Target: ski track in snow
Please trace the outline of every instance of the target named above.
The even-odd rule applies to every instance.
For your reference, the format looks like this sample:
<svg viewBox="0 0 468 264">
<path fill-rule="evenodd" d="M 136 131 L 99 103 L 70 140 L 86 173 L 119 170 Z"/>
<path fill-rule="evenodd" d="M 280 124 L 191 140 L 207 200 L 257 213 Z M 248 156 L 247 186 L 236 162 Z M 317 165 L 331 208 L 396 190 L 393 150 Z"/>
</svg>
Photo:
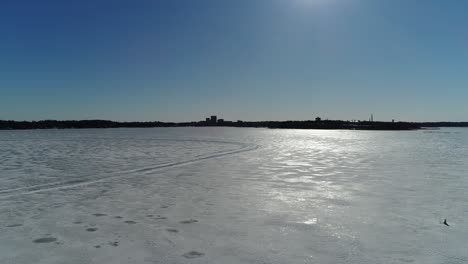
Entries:
<svg viewBox="0 0 468 264">
<path fill-rule="evenodd" d="M 76 180 L 63 181 L 59 181 L 51 183 L 36 185 L 10 189 L 0 190 L 0 199 L 3 199 L 11 197 L 36 193 L 78 187 L 119 178 L 129 177 L 136 173 L 148 174 L 166 168 L 182 166 L 206 160 L 225 156 L 232 155 L 255 150 L 259 148 L 258 145 L 224 141 L 204 140 L 194 140 L 186 139 L 182 140 L 178 139 L 156 139 L 162 141 L 185 142 L 201 142 L 210 143 L 229 144 L 238 146 L 240 148 L 227 151 L 216 151 L 208 154 L 196 155 L 194 158 L 181 161 L 172 162 L 146 167 L 111 173 L 105 173 L 107 174 L 113 174 L 109 176 L 86 176 Z"/>
</svg>

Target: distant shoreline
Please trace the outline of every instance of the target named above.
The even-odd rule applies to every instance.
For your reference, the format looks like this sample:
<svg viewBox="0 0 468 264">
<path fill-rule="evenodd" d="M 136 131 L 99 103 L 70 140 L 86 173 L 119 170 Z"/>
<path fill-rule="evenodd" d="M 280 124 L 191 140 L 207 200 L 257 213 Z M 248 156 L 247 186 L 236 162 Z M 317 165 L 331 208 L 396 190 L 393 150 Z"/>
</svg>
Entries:
<svg viewBox="0 0 468 264">
<path fill-rule="evenodd" d="M 118 122 L 106 120 L 66 120 L 62 121 L 54 120 L 28 121 L 24 121 L 0 120 L 0 130 L 20 130 L 43 129 L 73 129 L 96 128 L 143 128 L 166 127 L 250 127 L 280 129 L 331 129 L 354 130 L 416 130 L 424 128 L 449 127 L 468 127 L 468 122 L 393 122 L 359 121 L 323 120 L 287 121 L 236 121 L 238 122 L 226 121 L 220 122 L 215 124 L 203 121 L 195 122 L 161 122 L 157 121 L 153 122 Z"/>
</svg>

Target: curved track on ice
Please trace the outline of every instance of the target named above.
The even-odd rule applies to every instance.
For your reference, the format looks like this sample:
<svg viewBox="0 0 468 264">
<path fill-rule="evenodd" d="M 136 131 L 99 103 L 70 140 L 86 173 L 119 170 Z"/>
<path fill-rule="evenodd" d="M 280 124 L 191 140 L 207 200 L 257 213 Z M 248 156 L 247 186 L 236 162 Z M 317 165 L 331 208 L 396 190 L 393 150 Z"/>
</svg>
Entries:
<svg viewBox="0 0 468 264">
<path fill-rule="evenodd" d="M 206 154 L 199 155 L 193 158 L 180 161 L 159 164 L 152 166 L 123 171 L 96 175 L 90 175 L 82 177 L 80 179 L 64 181 L 58 181 L 50 183 L 2 190 L 0 190 L 0 199 L 16 196 L 49 191 L 83 186 L 118 178 L 130 177 L 136 174 L 148 174 L 163 169 L 173 167 L 181 166 L 206 160 L 241 153 L 256 150 L 259 146 L 252 144 L 248 144 L 236 142 L 221 141 L 201 140 L 183 139 L 185 140 L 175 139 L 155 139 L 160 141 L 187 142 L 195 142 L 218 143 L 229 144 L 238 146 L 240 148 L 226 151 L 218 151 Z"/>
</svg>

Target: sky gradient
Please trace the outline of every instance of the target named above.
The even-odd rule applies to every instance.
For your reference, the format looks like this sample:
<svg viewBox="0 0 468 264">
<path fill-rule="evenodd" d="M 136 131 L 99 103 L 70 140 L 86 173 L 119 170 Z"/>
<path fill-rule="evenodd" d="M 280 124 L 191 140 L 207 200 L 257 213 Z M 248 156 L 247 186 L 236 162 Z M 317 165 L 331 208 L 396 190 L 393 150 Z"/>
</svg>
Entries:
<svg viewBox="0 0 468 264">
<path fill-rule="evenodd" d="M 201 120 L 212 113 L 229 120 L 295 120 L 312 119 L 316 116 L 332 119 L 367 119 L 372 112 L 376 120 L 435 121 L 468 121 L 468 15 L 468 1 L 412 0 L 196 0 L 136 1 L 104 0 L 65 1 L 61 0 L 4 0 L 0 9 L 0 119 L 29 120 L 54 119 L 109 119 L 119 121 L 182 121 Z"/>
</svg>

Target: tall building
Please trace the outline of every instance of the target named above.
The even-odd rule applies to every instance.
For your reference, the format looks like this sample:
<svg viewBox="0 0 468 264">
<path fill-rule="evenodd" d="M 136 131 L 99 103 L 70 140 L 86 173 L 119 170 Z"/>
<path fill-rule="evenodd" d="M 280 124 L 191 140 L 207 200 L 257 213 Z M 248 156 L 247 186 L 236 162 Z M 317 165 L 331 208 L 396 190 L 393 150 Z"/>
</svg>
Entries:
<svg viewBox="0 0 468 264">
<path fill-rule="evenodd" d="M 217 123 L 217 116 L 213 115 L 212 117 L 211 115 L 211 123 L 215 123 L 213 124 Z"/>
</svg>

